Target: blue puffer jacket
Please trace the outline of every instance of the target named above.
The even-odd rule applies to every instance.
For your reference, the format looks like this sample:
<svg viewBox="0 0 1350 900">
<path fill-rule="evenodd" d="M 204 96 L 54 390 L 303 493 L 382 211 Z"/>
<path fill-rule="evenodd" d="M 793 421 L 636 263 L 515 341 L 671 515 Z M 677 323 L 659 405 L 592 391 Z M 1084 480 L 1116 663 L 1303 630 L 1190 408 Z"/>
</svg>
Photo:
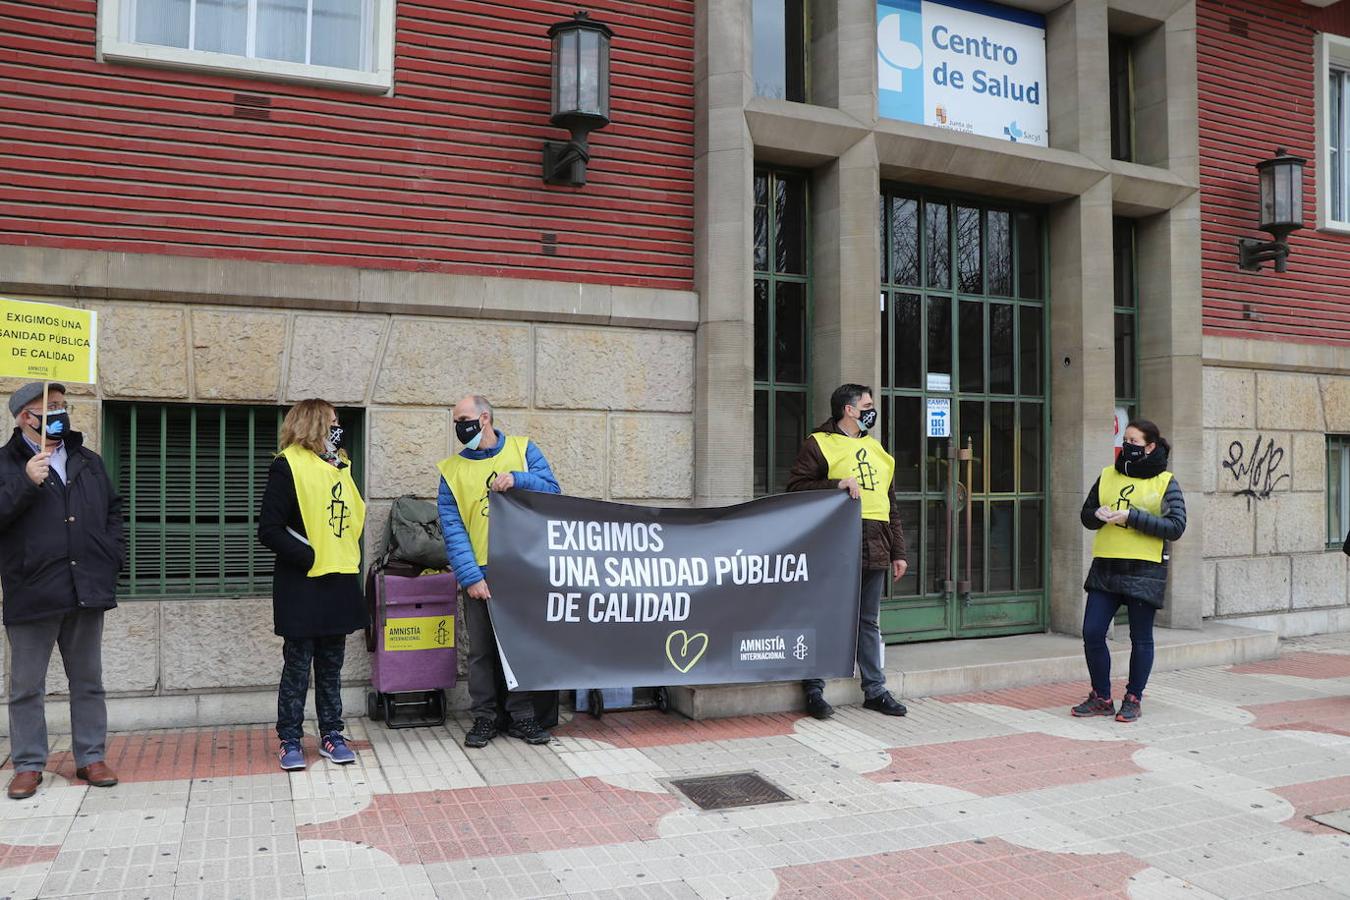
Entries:
<svg viewBox="0 0 1350 900">
<path fill-rule="evenodd" d="M 484 575 L 477 564 L 474 551 L 461 517 L 453 492 L 442 476 L 439 487 L 438 500 L 439 516 L 446 544 L 448 560 L 460 585 L 465 588 L 484 580 Z M 513 472 L 515 489 L 558 494 L 561 490 L 548 462 L 533 441 L 528 441 L 526 452 L 527 472 Z M 491 458 L 500 453 L 505 444 L 505 435 L 499 430 L 494 429 L 497 436 L 497 442 L 491 450 L 462 450 L 460 455 L 467 459 L 475 460 Z"/>
</svg>

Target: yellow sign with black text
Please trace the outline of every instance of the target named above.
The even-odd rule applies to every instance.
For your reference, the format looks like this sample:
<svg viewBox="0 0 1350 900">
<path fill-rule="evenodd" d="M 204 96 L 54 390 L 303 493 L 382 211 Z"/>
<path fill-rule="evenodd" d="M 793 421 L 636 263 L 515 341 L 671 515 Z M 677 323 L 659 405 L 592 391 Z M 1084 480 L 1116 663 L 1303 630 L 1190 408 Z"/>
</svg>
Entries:
<svg viewBox="0 0 1350 900">
<path fill-rule="evenodd" d="M 96 382 L 97 314 L 93 311 L 48 304 L 20 301 L 0 297 L 0 376 L 33 380 L 92 384 Z"/>
<path fill-rule="evenodd" d="M 389 651 L 442 649 L 454 647 L 454 617 L 450 615 L 426 617 L 394 618 L 386 619 L 384 635 L 384 650 Z"/>
</svg>

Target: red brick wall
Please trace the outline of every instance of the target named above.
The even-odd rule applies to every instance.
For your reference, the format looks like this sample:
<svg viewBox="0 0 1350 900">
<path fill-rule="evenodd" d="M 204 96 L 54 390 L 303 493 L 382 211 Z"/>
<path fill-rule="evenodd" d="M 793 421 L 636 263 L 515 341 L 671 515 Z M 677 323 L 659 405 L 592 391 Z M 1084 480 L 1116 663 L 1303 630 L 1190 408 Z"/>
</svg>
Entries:
<svg viewBox="0 0 1350 900">
<path fill-rule="evenodd" d="M 1296 0 L 1201 0 L 1197 3 L 1200 149 L 1202 198 L 1204 326 L 1207 334 L 1315 343 L 1350 343 L 1350 237 L 1316 232 L 1318 168 L 1315 154 L 1314 39 L 1320 29 L 1346 34 L 1350 17 L 1337 7 L 1321 11 Z M 1291 236 L 1290 272 L 1277 275 L 1268 264 L 1260 273 L 1243 272 L 1237 267 L 1237 238 L 1265 236 L 1256 230 L 1258 190 L 1254 164 L 1273 155 L 1278 146 L 1307 159 L 1304 201 L 1305 228 Z"/>
<path fill-rule="evenodd" d="M 394 98 L 275 82 L 96 62 L 96 0 L 0 0 L 0 243 L 554 279 L 688 289 L 692 283 L 693 149 L 693 0 L 587 0 L 586 9 L 613 28 L 612 124 L 594 135 L 586 189 L 547 187 L 541 181 L 541 142 L 566 136 L 548 124 L 549 70 L 548 24 L 571 15 L 576 3 L 547 0 L 398 0 Z M 237 93 L 270 98 L 270 119 L 263 121 L 235 116 Z M 543 235 L 556 234 L 556 253 L 546 252 Z"/>
</svg>

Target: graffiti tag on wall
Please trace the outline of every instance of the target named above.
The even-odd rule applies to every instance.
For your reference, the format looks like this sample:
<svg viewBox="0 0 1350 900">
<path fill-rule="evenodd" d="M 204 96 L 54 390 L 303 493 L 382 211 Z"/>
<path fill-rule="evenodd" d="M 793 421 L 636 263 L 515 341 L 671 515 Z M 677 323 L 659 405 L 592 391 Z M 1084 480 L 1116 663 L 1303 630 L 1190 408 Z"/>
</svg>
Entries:
<svg viewBox="0 0 1350 900">
<path fill-rule="evenodd" d="M 1240 439 L 1232 441 L 1228 449 L 1228 458 L 1222 464 L 1235 481 L 1233 496 L 1246 497 L 1249 511 L 1253 500 L 1267 500 L 1283 481 L 1291 478 L 1291 473 L 1279 471 L 1286 456 L 1285 449 L 1277 446 L 1272 439 L 1268 440 L 1259 434 L 1249 450 Z"/>
</svg>

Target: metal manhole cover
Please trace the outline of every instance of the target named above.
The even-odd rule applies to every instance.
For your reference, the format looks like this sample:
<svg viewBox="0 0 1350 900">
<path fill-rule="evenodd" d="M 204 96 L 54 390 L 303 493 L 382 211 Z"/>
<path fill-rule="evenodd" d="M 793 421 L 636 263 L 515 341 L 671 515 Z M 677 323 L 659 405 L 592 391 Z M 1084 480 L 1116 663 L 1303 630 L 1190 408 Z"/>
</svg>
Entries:
<svg viewBox="0 0 1350 900">
<path fill-rule="evenodd" d="M 684 794 L 700 808 L 706 810 L 732 809 L 794 800 L 791 796 L 756 773 L 746 772 L 672 780 L 669 784 Z"/>
</svg>

